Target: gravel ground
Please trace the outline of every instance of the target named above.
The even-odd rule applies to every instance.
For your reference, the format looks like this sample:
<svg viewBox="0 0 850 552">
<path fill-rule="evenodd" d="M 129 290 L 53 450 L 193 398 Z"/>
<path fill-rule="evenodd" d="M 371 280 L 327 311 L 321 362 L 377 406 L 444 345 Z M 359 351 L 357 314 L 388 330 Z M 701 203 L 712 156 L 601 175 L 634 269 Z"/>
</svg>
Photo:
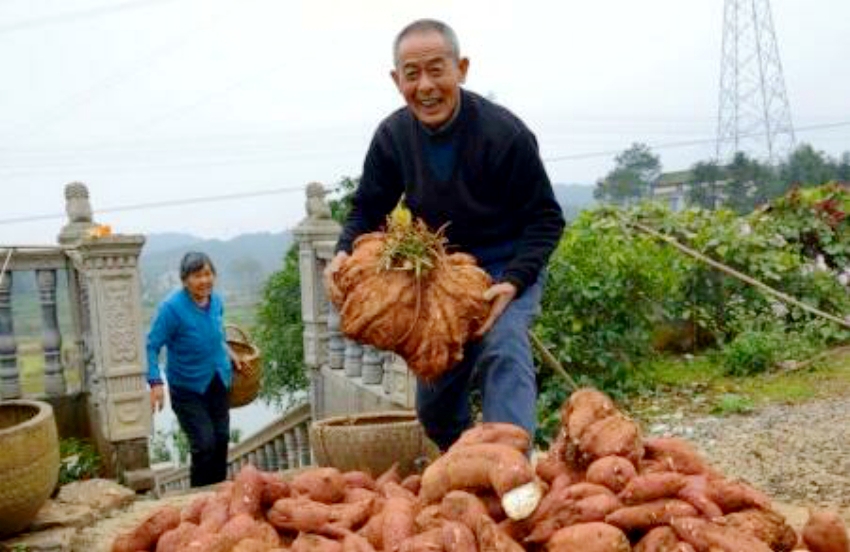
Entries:
<svg viewBox="0 0 850 552">
<path fill-rule="evenodd" d="M 850 522 L 850 397 L 839 399 L 815 400 L 799 405 L 769 406 L 747 415 L 692 418 L 681 413 L 656 417 L 650 425 L 650 433 L 682 436 L 697 444 L 714 465 L 727 475 L 745 480 L 767 493 L 776 500 L 800 506 L 823 508 L 838 511 Z"/>
</svg>

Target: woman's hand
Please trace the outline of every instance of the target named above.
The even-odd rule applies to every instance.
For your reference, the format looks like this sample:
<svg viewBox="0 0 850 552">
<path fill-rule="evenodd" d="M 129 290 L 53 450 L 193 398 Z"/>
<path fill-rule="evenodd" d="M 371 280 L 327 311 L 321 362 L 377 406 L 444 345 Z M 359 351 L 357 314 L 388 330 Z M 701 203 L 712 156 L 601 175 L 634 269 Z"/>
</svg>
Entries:
<svg viewBox="0 0 850 552">
<path fill-rule="evenodd" d="M 163 410 L 165 400 L 164 393 L 164 386 L 161 384 L 156 384 L 151 386 L 150 393 L 150 397 L 151 409 L 153 413 Z"/>
<path fill-rule="evenodd" d="M 511 301 L 516 297 L 517 290 L 513 283 L 506 282 L 500 282 L 487 289 L 484 294 L 484 300 L 492 303 L 488 317 L 473 337 L 480 338 L 484 336 L 492 327 Z"/>
</svg>

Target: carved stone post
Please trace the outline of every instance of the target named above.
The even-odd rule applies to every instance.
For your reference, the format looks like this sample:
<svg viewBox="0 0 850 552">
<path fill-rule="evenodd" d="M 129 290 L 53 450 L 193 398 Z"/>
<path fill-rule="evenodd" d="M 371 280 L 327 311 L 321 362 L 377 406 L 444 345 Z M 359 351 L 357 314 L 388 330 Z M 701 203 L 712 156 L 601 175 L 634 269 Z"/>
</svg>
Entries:
<svg viewBox="0 0 850 552">
<path fill-rule="evenodd" d="M 299 258 L 302 316 L 304 327 L 304 362 L 309 372 L 308 376 L 311 383 L 311 405 L 313 420 L 320 419 L 325 409 L 321 401 L 323 392 L 320 371 L 321 365 L 327 361 L 328 309 L 329 304 L 323 286 L 322 274 L 326 263 L 333 255 L 333 250 L 341 229 L 339 225 L 331 218 L 330 208 L 324 200 L 325 191 L 320 183 L 310 183 L 307 187 L 306 218 L 295 228 L 294 233 L 299 246 Z"/>
<path fill-rule="evenodd" d="M 340 330 L 340 316 L 336 309 L 332 305 L 329 307 L 328 320 L 328 339 L 327 343 L 328 353 L 328 364 L 331 369 L 342 369 L 344 365 L 344 359 L 346 346 L 345 341 Z"/>
<path fill-rule="evenodd" d="M 364 346 L 364 353 L 362 359 L 362 382 L 365 384 L 376 385 L 381 384 L 383 378 L 382 353 L 373 346 Z"/>
<path fill-rule="evenodd" d="M 89 403 L 94 435 L 98 436 L 100 445 L 110 453 L 105 456 L 110 475 L 140 481 L 139 486 L 144 487 L 144 474 L 149 468 L 147 441 L 151 427 L 151 416 L 145 379 L 146 361 L 144 352 L 138 259 L 144 240 L 142 236 L 115 235 L 99 238 L 83 239 L 69 254 L 85 283 L 92 350 L 89 368 Z"/>
<path fill-rule="evenodd" d="M 62 341 L 58 323 L 56 296 L 57 282 L 57 271 L 53 269 L 40 269 L 35 271 L 42 313 L 42 340 L 45 362 L 44 376 L 45 390 L 48 396 L 63 396 L 67 390 L 60 357 Z"/>
<path fill-rule="evenodd" d="M 19 375 L 19 368 L 17 362 L 17 348 L 14 331 L 11 297 L 12 283 L 13 279 L 11 270 L 0 275 L 0 400 L 21 398 L 21 391 Z"/>
<path fill-rule="evenodd" d="M 346 344 L 344 360 L 344 372 L 346 376 L 352 378 L 361 376 L 362 372 L 362 368 L 363 346 L 359 343 L 350 339 L 345 339 Z"/>
</svg>

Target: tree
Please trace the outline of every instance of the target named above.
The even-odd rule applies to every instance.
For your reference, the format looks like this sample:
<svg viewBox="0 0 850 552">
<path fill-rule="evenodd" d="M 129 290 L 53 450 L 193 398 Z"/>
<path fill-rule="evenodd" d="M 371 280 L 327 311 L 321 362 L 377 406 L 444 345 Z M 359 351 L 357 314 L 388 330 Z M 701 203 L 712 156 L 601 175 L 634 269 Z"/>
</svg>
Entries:
<svg viewBox="0 0 850 552">
<path fill-rule="evenodd" d="M 782 188 L 781 182 L 775 178 L 772 170 L 767 166 L 741 152 L 737 152 L 733 160 L 726 168 L 726 179 L 723 187 L 724 205 L 735 212 L 742 214 L 750 212 L 758 205 L 778 195 L 778 188 Z"/>
<path fill-rule="evenodd" d="M 301 315 L 300 273 L 298 259 L 298 247 L 295 243 L 286 254 L 282 268 L 271 275 L 266 281 L 257 315 L 256 339 L 263 353 L 264 366 L 260 397 L 269 402 L 282 406 L 286 395 L 306 388 L 308 382 L 305 371 L 303 345 L 303 326 Z M 360 179 L 345 177 L 335 187 L 335 196 L 329 202 L 333 218 L 339 222 L 343 222 L 350 209 L 353 194 Z"/>
<path fill-rule="evenodd" d="M 692 166 L 690 170 L 691 176 L 689 189 L 687 195 L 687 204 L 708 209 L 714 209 L 717 205 L 719 198 L 719 193 L 724 171 L 716 161 L 709 161 L 705 162 L 701 161 Z"/>
<path fill-rule="evenodd" d="M 815 150 L 810 144 L 802 144 L 795 150 L 781 166 L 780 173 L 782 181 L 788 185 L 798 185 L 806 187 L 822 185 L 836 178 L 836 168 L 824 152 Z"/>
<path fill-rule="evenodd" d="M 850 182 L 850 152 L 844 152 L 841 157 L 836 164 L 835 176 L 837 180 L 846 182 Z"/>
<path fill-rule="evenodd" d="M 615 159 L 616 167 L 597 183 L 597 187 L 593 194 L 596 199 L 605 200 L 618 204 L 641 199 L 650 195 L 651 187 L 658 179 L 661 173 L 661 165 L 659 157 L 653 154 L 647 145 L 635 142 L 631 147 L 620 153 Z"/>
</svg>

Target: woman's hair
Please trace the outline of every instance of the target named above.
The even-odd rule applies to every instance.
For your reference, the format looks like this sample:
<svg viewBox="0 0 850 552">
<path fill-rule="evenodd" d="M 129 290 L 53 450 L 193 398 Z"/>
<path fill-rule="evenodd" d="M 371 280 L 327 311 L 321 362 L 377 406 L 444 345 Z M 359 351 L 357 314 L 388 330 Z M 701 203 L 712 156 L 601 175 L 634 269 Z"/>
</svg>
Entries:
<svg viewBox="0 0 850 552">
<path fill-rule="evenodd" d="M 185 281 L 191 274 L 201 270 L 207 265 L 214 274 L 216 274 L 215 268 L 209 256 L 202 252 L 197 252 L 193 251 L 185 254 L 182 259 L 180 265 L 180 275 L 181 281 Z"/>
</svg>

